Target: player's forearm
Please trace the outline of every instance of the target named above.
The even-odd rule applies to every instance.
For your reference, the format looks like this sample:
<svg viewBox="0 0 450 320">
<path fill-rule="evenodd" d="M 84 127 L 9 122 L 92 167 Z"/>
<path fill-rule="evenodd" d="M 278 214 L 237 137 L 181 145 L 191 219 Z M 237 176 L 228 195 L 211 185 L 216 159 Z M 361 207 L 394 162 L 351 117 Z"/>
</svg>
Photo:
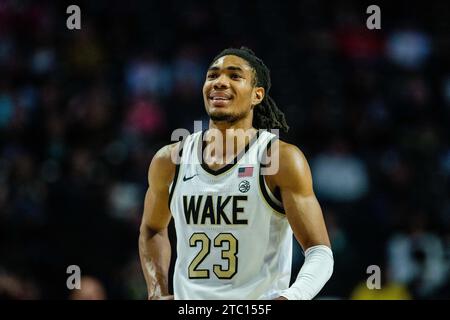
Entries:
<svg viewBox="0 0 450 320">
<path fill-rule="evenodd" d="M 309 248 L 305 252 L 305 261 L 298 275 L 296 280 L 289 289 L 284 290 L 280 295 L 290 300 L 309 300 L 314 298 L 321 290 L 332 275 L 334 263 L 333 255 L 331 250 L 328 246 L 318 245 Z"/>
<path fill-rule="evenodd" d="M 149 298 L 156 297 L 165 296 L 169 294 L 168 289 L 168 271 L 170 264 L 171 251 L 170 242 L 168 238 L 167 229 L 159 232 L 153 232 L 148 228 L 142 227 L 140 232 L 139 241 L 139 249 L 141 264 L 146 282 Z"/>
</svg>

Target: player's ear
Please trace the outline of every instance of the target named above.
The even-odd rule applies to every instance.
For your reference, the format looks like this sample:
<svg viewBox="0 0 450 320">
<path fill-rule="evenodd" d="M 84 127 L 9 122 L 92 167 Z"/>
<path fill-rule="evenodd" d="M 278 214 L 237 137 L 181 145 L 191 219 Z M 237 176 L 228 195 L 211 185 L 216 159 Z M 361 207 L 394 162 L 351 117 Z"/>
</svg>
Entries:
<svg viewBox="0 0 450 320">
<path fill-rule="evenodd" d="M 264 97 L 265 93 L 265 91 L 263 87 L 257 87 L 254 89 L 254 93 L 252 99 L 252 105 L 256 105 L 260 104 Z"/>
</svg>

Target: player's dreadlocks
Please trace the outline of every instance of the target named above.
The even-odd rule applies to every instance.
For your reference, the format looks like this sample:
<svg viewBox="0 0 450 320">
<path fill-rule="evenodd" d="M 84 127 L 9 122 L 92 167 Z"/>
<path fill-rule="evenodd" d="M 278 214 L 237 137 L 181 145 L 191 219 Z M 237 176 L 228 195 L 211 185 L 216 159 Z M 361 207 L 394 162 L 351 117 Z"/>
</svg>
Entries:
<svg viewBox="0 0 450 320">
<path fill-rule="evenodd" d="M 255 106 L 254 111 L 253 126 L 258 129 L 280 129 L 287 133 L 289 127 L 286 122 L 285 115 L 277 106 L 274 100 L 269 96 L 269 92 L 271 85 L 270 71 L 260 58 L 258 58 L 252 50 L 245 47 L 238 48 L 229 48 L 224 50 L 215 57 L 213 61 L 214 61 L 226 55 L 234 55 L 246 60 L 255 72 L 255 86 L 262 87 L 265 89 L 265 95 L 261 103 Z"/>
</svg>

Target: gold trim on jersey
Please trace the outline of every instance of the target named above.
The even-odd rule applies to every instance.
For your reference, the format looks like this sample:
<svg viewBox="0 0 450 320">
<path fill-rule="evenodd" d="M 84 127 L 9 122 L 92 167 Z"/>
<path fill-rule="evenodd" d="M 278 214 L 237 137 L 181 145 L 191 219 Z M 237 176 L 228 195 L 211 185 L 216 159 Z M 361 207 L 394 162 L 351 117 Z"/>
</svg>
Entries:
<svg viewBox="0 0 450 320">
<path fill-rule="evenodd" d="M 211 176 L 216 178 L 228 173 L 233 169 L 234 169 L 239 162 L 249 151 L 252 146 L 256 145 L 259 138 L 261 134 L 259 128 L 255 134 L 250 141 L 234 158 L 232 163 L 228 163 L 223 167 L 217 170 L 213 170 L 208 167 L 204 162 L 203 155 L 204 150 L 203 149 L 203 137 L 206 131 L 207 130 L 203 130 L 196 142 L 197 144 L 197 152 L 196 157 L 199 162 L 202 171 L 207 174 Z"/>
</svg>

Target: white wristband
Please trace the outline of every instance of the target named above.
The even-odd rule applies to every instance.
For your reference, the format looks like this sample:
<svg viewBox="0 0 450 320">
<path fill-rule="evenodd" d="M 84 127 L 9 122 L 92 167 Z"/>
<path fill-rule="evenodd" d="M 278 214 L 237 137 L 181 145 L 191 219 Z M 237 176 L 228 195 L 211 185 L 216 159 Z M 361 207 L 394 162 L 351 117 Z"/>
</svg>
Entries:
<svg viewBox="0 0 450 320">
<path fill-rule="evenodd" d="M 332 275 L 334 262 L 332 251 L 328 246 L 322 245 L 309 247 L 305 252 L 305 261 L 295 281 L 290 288 L 282 291 L 280 295 L 290 300 L 311 300 L 317 295 Z"/>
</svg>

